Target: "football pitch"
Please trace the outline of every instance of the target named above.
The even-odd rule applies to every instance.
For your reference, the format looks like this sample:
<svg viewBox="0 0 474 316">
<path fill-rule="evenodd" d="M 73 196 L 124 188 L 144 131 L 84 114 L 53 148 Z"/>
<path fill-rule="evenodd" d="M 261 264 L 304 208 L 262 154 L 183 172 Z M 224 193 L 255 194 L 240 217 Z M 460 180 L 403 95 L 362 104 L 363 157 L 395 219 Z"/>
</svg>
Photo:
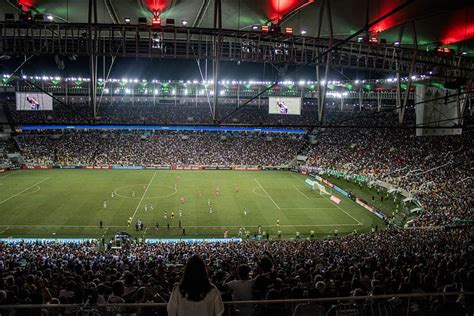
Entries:
<svg viewBox="0 0 474 316">
<path fill-rule="evenodd" d="M 306 176 L 287 171 L 222 171 L 120 170 L 67 170 L 53 169 L 49 170 L 26 170 L 12 171 L 0 175 L 0 238 L 95 238 L 110 237 L 120 231 L 128 231 L 134 238 L 181 238 L 185 227 L 185 238 L 223 237 L 224 231 L 228 229 L 229 237 L 237 237 L 241 226 L 253 237 L 259 224 L 274 240 L 280 230 L 282 238 L 294 238 L 298 231 L 303 239 L 309 237 L 312 230 L 317 238 L 334 235 L 335 229 L 340 234 L 368 231 L 374 226 L 383 227 L 384 223 L 366 210 L 347 198 L 334 193 L 342 202 L 338 205 L 317 190 L 313 191 L 304 183 Z M 143 221 L 144 229 L 136 232 L 135 223 L 139 220 Z M 128 219 L 132 217 L 132 224 L 128 226 Z M 102 220 L 103 228 L 98 226 Z"/>
</svg>

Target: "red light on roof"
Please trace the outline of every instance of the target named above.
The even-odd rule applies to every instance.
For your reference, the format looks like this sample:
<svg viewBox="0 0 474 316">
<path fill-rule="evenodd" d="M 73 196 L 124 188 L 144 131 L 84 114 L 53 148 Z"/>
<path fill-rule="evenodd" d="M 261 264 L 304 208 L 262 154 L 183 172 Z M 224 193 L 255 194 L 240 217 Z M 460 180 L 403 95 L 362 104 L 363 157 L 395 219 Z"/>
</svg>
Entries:
<svg viewBox="0 0 474 316">
<path fill-rule="evenodd" d="M 293 34 L 293 28 L 291 27 L 286 27 L 285 29 L 285 33 L 288 34 Z"/>
<path fill-rule="evenodd" d="M 152 26 L 160 26 L 161 24 L 161 19 L 159 17 L 155 17 L 153 18 L 152 19 Z"/>
<path fill-rule="evenodd" d="M 269 32 L 269 26 L 267 25 L 262 25 L 261 27 L 261 31 L 264 32 Z"/>
</svg>

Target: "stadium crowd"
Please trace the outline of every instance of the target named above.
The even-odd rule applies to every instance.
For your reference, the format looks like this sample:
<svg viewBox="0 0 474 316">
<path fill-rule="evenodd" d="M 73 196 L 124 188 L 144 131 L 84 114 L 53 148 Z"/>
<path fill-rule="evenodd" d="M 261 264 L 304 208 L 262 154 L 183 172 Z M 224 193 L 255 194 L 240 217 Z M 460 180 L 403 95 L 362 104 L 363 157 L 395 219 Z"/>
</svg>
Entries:
<svg viewBox="0 0 474 316">
<path fill-rule="evenodd" d="M 459 219 L 469 219 L 474 217 L 473 198 L 468 188 L 472 188 L 473 182 L 471 162 L 474 152 L 472 145 L 472 133 L 468 130 L 461 136 L 420 137 L 416 137 L 412 130 L 388 129 L 332 129 L 316 132 L 317 142 L 311 149 L 311 158 L 310 165 L 322 168 L 343 171 L 348 173 L 366 175 L 373 179 L 385 181 L 411 193 L 420 200 L 425 210 L 417 220 L 417 224 L 424 225 L 432 224 L 437 225 L 451 223 Z"/>
<path fill-rule="evenodd" d="M 179 103 L 162 101 L 157 103 L 140 101 L 131 102 L 127 101 L 116 102 L 112 104 L 105 102 L 100 105 L 97 110 L 97 117 L 93 120 L 93 114 L 89 104 L 77 100 L 67 105 L 60 103 L 55 103 L 52 111 L 16 111 L 14 103 L 10 103 L 5 107 L 16 124 L 157 124 L 214 124 L 208 102 L 201 102 L 197 103 L 191 102 Z M 231 99 L 220 105 L 216 114 L 216 119 L 228 123 L 271 125 L 313 125 L 318 123 L 318 115 L 315 101 L 311 99 L 303 99 L 301 115 L 277 115 L 268 113 L 268 103 L 253 101 L 237 110 L 237 101 Z M 390 125 L 397 126 L 398 118 L 395 111 L 386 110 L 379 112 L 375 101 L 365 101 L 362 107 L 358 106 L 358 100 L 349 100 L 344 104 L 342 112 L 338 102 L 327 102 L 326 107 L 326 122 L 338 125 Z M 413 122 L 414 112 L 410 107 L 406 112 L 407 121 Z M 387 104 L 387 109 L 391 106 Z"/>
<path fill-rule="evenodd" d="M 451 229 L 389 229 L 375 233 L 352 235 L 330 240 L 238 242 L 189 244 L 183 243 L 129 244 L 120 249 L 105 249 L 92 243 L 72 244 L 50 243 L 26 243 L 0 244 L 0 304 L 33 304 L 100 303 L 169 302 L 172 288 L 181 280 L 184 264 L 194 255 L 200 256 L 206 264 L 210 281 L 217 287 L 223 300 L 323 298 L 371 295 L 474 291 L 473 232 L 471 228 Z M 304 304 L 296 308 L 293 315 L 309 315 L 302 312 L 312 311 L 311 315 L 336 315 L 338 311 L 354 310 L 351 315 L 448 315 L 463 315 L 473 312 L 473 295 L 443 297 L 428 296 L 409 300 L 403 298 L 373 299 Z M 294 305 L 286 304 L 245 305 L 238 307 L 244 315 L 291 315 Z M 142 308 L 135 312 L 139 315 L 160 314 L 162 310 Z M 131 310 L 120 312 L 132 314 Z"/>
<path fill-rule="evenodd" d="M 27 163 L 34 164 L 97 165 L 149 166 L 154 165 L 222 165 L 226 166 L 239 165 L 277 166 L 286 164 L 294 158 L 305 141 L 300 138 L 286 137 L 282 138 L 274 137 L 271 141 L 264 135 L 257 136 L 252 134 L 236 136 L 223 136 L 219 134 L 188 133 L 182 135 L 173 133 L 159 132 L 147 135 L 127 132 L 69 131 L 59 134 L 26 135 L 19 137 L 22 154 Z"/>
</svg>

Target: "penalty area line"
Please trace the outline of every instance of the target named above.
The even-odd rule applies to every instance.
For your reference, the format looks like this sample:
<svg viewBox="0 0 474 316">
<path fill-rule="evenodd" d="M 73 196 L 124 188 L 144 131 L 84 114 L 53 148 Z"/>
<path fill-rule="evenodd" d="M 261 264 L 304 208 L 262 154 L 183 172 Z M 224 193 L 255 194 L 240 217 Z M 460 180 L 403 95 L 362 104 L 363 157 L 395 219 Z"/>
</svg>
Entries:
<svg viewBox="0 0 474 316">
<path fill-rule="evenodd" d="M 51 178 L 49 177 L 46 178 L 38 182 L 15 194 L 4 200 L 0 201 L 0 204 L 2 204 L 21 194 L 36 186 L 37 186 L 42 183 Z"/>
<path fill-rule="evenodd" d="M 270 199 L 277 208 L 278 209 L 282 209 L 279 206 L 273 199 L 265 189 L 260 183 L 257 179 L 254 178 L 255 181 L 259 186 L 265 193 L 269 199 Z"/>
</svg>

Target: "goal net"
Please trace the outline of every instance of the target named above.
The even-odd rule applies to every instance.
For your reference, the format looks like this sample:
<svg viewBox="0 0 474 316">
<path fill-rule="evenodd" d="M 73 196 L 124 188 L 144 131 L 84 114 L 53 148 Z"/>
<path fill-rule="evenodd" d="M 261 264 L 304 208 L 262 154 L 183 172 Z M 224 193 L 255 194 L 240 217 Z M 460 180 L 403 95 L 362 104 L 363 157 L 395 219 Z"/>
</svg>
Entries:
<svg viewBox="0 0 474 316">
<path fill-rule="evenodd" d="M 305 183 L 310 187 L 311 191 L 318 190 L 319 190 L 320 195 L 331 195 L 322 184 L 321 184 L 316 181 L 310 179 L 306 179 Z"/>
</svg>

